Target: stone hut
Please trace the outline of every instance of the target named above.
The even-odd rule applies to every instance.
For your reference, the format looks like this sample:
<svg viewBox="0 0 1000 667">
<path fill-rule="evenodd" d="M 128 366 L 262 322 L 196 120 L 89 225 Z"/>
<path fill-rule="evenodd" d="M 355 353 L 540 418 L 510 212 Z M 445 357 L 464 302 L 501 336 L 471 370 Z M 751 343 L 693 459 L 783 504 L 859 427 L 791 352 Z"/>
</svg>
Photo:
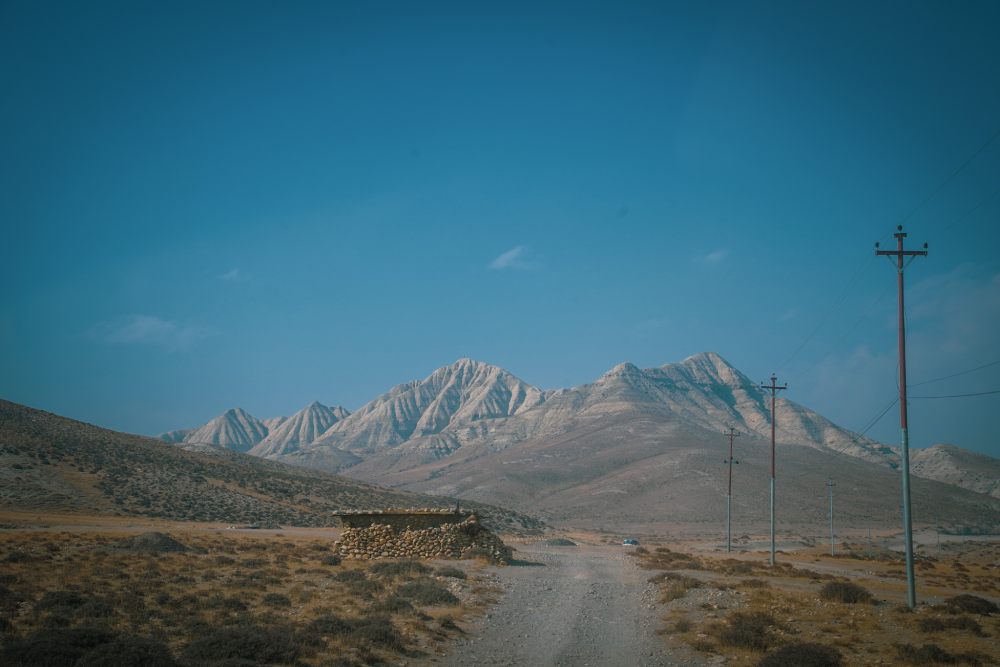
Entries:
<svg viewBox="0 0 1000 667">
<path fill-rule="evenodd" d="M 385 558 L 462 558 L 472 550 L 499 562 L 508 562 L 512 556 L 512 550 L 481 524 L 475 512 L 456 510 L 414 509 L 398 509 L 334 512 L 344 526 L 340 541 L 335 543 L 335 548 L 345 558 L 371 559 Z"/>
</svg>

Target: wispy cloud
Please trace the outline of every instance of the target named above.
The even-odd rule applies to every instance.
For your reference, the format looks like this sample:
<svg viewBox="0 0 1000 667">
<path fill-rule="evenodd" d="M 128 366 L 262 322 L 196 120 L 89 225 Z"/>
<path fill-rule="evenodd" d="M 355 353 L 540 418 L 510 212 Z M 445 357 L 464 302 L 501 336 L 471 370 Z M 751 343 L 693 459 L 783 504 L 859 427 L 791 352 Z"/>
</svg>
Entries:
<svg viewBox="0 0 1000 667">
<path fill-rule="evenodd" d="M 243 282 L 247 281 L 251 278 L 248 274 L 241 272 L 239 268 L 235 268 L 230 271 L 220 276 L 220 279 L 224 281 L 235 282 Z"/>
<path fill-rule="evenodd" d="M 176 322 L 164 320 L 154 316 L 138 315 L 128 315 L 100 323 L 92 327 L 88 333 L 92 339 L 111 344 L 152 344 L 161 346 L 171 350 L 181 350 L 191 348 L 200 340 L 214 334 L 214 330 L 191 323 L 180 324 Z"/>
<path fill-rule="evenodd" d="M 791 309 L 777 319 L 780 322 L 791 320 L 797 316 L 797 308 L 791 308 Z"/>
<path fill-rule="evenodd" d="M 728 255 L 728 249 L 722 248 L 709 253 L 702 258 L 702 261 L 709 264 L 717 264 L 723 261 Z"/>
<path fill-rule="evenodd" d="M 527 265 L 524 260 L 524 255 L 526 250 L 526 246 L 516 246 L 516 247 L 500 255 L 490 264 L 490 268 L 495 269 L 505 269 L 509 268 L 518 269 L 526 269 Z"/>
</svg>

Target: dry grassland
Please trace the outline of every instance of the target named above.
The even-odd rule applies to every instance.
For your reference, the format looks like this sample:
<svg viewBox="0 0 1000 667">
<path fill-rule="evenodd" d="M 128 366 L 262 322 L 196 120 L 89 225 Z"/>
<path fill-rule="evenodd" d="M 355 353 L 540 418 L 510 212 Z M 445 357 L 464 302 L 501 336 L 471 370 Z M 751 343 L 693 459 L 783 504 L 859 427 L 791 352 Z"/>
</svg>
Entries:
<svg viewBox="0 0 1000 667">
<path fill-rule="evenodd" d="M 759 557 L 738 559 L 686 554 L 661 547 L 652 551 L 638 549 L 636 554 L 644 568 L 664 571 L 650 579 L 660 585 L 664 625 L 661 632 L 668 641 L 681 643 L 703 653 L 708 661 L 742 667 L 834 667 L 838 665 L 992 665 L 999 661 L 1000 608 L 991 600 L 968 592 L 1000 593 L 997 561 L 989 552 L 980 554 L 988 557 L 975 563 L 970 556 L 940 564 L 921 559 L 918 564 L 918 589 L 923 597 L 937 594 L 938 604 L 920 604 L 915 612 L 899 602 L 905 599 L 905 576 L 898 561 L 882 559 L 851 567 L 858 573 L 850 577 L 823 572 L 831 566 L 854 566 L 849 560 L 785 555 L 775 568 Z"/>
<path fill-rule="evenodd" d="M 330 541 L 308 536 L 242 536 L 202 530 L 138 536 L 112 532 L 2 531 L 0 542 L 0 664 L 7 666 L 83 667 L 141 665 L 170 667 L 175 665 L 245 667 L 260 665 L 346 666 L 376 663 L 388 657 L 429 655 L 461 633 L 461 619 L 490 603 L 493 589 L 474 565 L 437 567 L 416 561 L 343 561 L 331 551 Z M 175 538 L 187 549 L 171 553 Z"/>
</svg>

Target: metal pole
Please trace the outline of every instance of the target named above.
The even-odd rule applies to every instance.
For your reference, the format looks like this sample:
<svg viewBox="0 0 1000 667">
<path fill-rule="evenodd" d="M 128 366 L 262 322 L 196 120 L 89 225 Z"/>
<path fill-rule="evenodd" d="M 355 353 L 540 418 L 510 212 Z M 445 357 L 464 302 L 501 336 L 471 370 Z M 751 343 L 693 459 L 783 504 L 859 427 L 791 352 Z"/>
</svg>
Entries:
<svg viewBox="0 0 1000 667">
<path fill-rule="evenodd" d="M 988 545 L 987 531 L 986 526 L 986 522 L 985 513 L 983 513 L 983 528 L 984 546 Z"/>
<path fill-rule="evenodd" d="M 866 512 L 865 517 L 867 521 L 868 535 L 869 557 L 870 561 L 872 558 L 871 532 L 870 525 L 870 520 L 871 516 L 870 512 Z"/>
<path fill-rule="evenodd" d="M 940 534 L 938 524 L 938 514 L 936 509 L 935 512 L 935 527 L 937 543 L 938 559 L 940 563 L 941 561 Z"/>
<path fill-rule="evenodd" d="M 834 556 L 834 532 L 833 509 L 833 488 L 835 484 L 831 477 L 827 486 L 829 487 L 830 503 L 830 526 L 831 548 L 831 556 Z"/>
<path fill-rule="evenodd" d="M 734 437 L 739 437 L 740 434 L 732 427 L 729 428 L 730 449 L 728 463 L 728 468 L 729 472 L 728 477 L 727 500 L 727 553 L 731 551 L 731 498 L 732 476 L 733 454 L 733 441 Z"/>
<path fill-rule="evenodd" d="M 963 554 L 964 553 L 966 553 L 965 535 L 964 524 L 964 517 L 961 517 L 962 533 Z"/>
<path fill-rule="evenodd" d="M 775 408 L 775 398 L 777 390 L 787 389 L 787 384 L 783 387 L 776 387 L 776 377 L 772 374 L 770 387 L 761 383 L 763 388 L 770 390 L 772 395 L 771 410 L 771 464 L 770 493 L 771 549 L 770 564 L 774 566 L 776 561 L 775 554 L 776 553 L 775 546 L 775 425 L 776 421 Z"/>
<path fill-rule="evenodd" d="M 908 235 L 902 232 L 902 225 L 899 225 L 894 236 L 897 240 L 897 251 L 876 251 L 876 255 L 895 256 L 898 276 L 898 338 L 899 360 L 900 410 L 901 438 L 902 443 L 901 454 L 901 465 L 904 509 L 904 534 L 906 561 L 908 605 L 912 608 L 916 607 L 914 564 L 912 538 L 912 516 L 910 483 L 906 389 L 905 334 L 904 281 L 904 256 L 914 257 L 918 255 L 926 256 L 927 251 L 903 251 L 903 239 Z"/>
</svg>

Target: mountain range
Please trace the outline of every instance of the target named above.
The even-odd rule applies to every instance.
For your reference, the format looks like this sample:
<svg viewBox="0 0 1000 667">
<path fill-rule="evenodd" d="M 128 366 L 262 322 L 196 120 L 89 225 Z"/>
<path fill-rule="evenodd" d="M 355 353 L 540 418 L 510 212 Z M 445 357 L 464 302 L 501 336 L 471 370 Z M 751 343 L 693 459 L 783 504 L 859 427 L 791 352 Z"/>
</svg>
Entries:
<svg viewBox="0 0 1000 667">
<path fill-rule="evenodd" d="M 769 457 L 770 398 L 767 392 L 715 353 L 705 353 L 659 367 L 641 369 L 628 362 L 618 365 L 593 382 L 574 388 L 543 391 L 494 366 L 465 358 L 437 370 L 424 380 L 400 384 L 354 412 L 315 403 L 271 427 L 240 410 L 232 410 L 200 428 L 163 434 L 165 440 L 222 444 L 273 460 L 331 471 L 389 486 L 501 504 L 556 520 L 603 516 L 609 521 L 607 494 L 618 497 L 616 513 L 628 518 L 649 514 L 642 523 L 655 523 L 658 507 L 668 504 L 676 521 L 701 513 L 699 502 L 682 512 L 666 500 L 673 492 L 700 493 L 692 483 L 699 480 L 714 488 L 722 483 L 719 463 L 728 451 L 728 440 L 720 434 L 731 426 L 741 433 L 736 449 L 743 452 L 742 475 Z M 780 466 L 801 466 L 794 475 L 836 474 L 855 479 L 860 489 L 872 485 L 868 506 L 898 506 L 890 487 L 898 484 L 899 450 L 841 427 L 796 402 L 780 397 L 776 401 L 776 437 L 782 457 Z M 951 497 L 956 486 L 970 493 L 955 501 L 1000 511 L 1000 461 L 949 445 L 914 452 L 913 474 L 941 484 L 924 499 L 929 506 L 941 494 Z M 656 485 L 660 477 L 651 466 L 663 466 L 675 481 L 666 491 Z M 799 519 L 811 519 L 803 504 Z M 811 492 L 802 487 L 802 503 Z M 649 486 L 649 497 L 636 486 Z"/>
</svg>

